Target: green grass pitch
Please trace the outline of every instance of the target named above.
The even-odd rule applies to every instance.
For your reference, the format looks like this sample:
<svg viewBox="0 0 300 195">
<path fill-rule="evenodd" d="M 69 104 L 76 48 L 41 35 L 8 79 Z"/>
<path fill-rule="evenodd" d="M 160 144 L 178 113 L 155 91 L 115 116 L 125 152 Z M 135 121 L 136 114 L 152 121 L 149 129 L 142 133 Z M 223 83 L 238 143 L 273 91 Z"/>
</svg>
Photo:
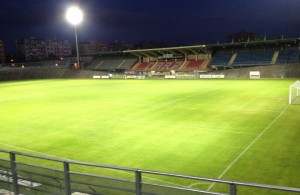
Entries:
<svg viewBox="0 0 300 195">
<path fill-rule="evenodd" d="M 77 80 L 47 80 L 8 82 L 0 82 L 0 148 L 5 149 L 41 155 L 46 155 L 81 161 L 145 169 L 238 181 L 296 187 L 300 188 L 300 122 L 299 118 L 300 110 L 300 105 L 288 105 L 288 92 L 289 86 L 295 80 Z M 187 184 L 195 186 L 199 184 Z"/>
</svg>

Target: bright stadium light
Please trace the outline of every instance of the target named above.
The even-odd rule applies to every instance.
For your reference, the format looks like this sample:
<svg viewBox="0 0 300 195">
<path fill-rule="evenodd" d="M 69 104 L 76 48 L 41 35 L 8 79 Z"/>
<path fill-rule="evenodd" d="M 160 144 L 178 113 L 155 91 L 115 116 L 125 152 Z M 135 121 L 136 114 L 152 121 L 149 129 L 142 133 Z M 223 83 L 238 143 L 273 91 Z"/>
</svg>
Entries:
<svg viewBox="0 0 300 195">
<path fill-rule="evenodd" d="M 75 28 L 75 37 L 76 45 L 77 61 L 77 67 L 80 68 L 79 59 L 79 54 L 77 32 L 77 25 L 81 23 L 83 19 L 83 14 L 81 10 L 80 10 L 78 6 L 73 6 L 69 8 L 66 13 L 66 18 L 70 24 L 71 23 Z"/>
<path fill-rule="evenodd" d="M 83 19 L 83 14 L 81 10 L 80 11 L 79 7 L 75 6 L 73 6 L 69 8 L 66 13 L 66 18 L 70 23 L 74 25 L 78 25 Z"/>
</svg>

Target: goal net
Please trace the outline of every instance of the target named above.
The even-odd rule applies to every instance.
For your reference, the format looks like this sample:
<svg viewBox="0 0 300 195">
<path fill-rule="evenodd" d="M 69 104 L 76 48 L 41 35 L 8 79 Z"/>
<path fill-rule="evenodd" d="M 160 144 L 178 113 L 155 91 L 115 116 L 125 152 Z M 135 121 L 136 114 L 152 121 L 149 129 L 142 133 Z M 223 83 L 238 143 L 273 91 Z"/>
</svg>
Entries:
<svg viewBox="0 0 300 195">
<path fill-rule="evenodd" d="M 300 97 L 299 99 L 300 91 L 300 81 L 296 81 L 296 82 L 291 85 L 290 84 L 289 95 L 289 104 L 300 104 Z"/>
</svg>

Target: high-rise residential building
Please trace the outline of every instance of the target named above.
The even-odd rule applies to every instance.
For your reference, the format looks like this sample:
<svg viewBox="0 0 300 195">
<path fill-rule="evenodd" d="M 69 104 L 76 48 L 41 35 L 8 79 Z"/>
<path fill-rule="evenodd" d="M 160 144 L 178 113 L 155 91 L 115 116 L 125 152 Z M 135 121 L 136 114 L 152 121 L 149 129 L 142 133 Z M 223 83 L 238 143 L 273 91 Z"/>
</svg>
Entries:
<svg viewBox="0 0 300 195">
<path fill-rule="evenodd" d="M 119 51 L 128 50 L 133 48 L 133 45 L 125 42 L 123 40 L 122 42 L 118 41 L 113 42 L 99 41 L 90 40 L 90 41 L 83 42 L 79 44 L 79 52 L 85 54 L 97 53 L 102 52 L 106 52 Z"/>
<path fill-rule="evenodd" d="M 23 56 L 26 60 L 40 60 L 58 58 L 67 57 L 72 55 L 72 51 L 71 44 L 68 40 L 61 40 L 57 38 L 50 39 L 46 40 L 42 39 L 37 39 L 33 37 L 29 37 L 31 38 L 17 40 L 16 43 L 16 49 L 18 54 Z"/>
<path fill-rule="evenodd" d="M 129 50 L 133 48 L 133 45 L 128 43 L 124 41 L 120 41 L 116 40 L 116 41 L 110 43 L 109 46 L 109 51 L 118 51 Z"/>
<path fill-rule="evenodd" d="M 235 33 L 231 35 L 228 36 L 228 42 L 241 42 L 254 41 L 256 38 L 256 33 L 252 32 L 240 31 L 242 32 Z"/>
<path fill-rule="evenodd" d="M 53 39 L 46 40 L 46 54 L 49 59 L 50 56 L 59 57 L 65 57 L 70 56 L 72 55 L 72 51 L 71 44 L 68 40 L 60 40 L 57 38 Z"/>
<path fill-rule="evenodd" d="M 4 63 L 5 61 L 5 54 L 4 43 L 1 39 L 0 42 L 0 63 Z"/>
<path fill-rule="evenodd" d="M 88 40 L 90 41 L 83 42 L 79 44 L 79 49 L 80 53 L 88 54 L 95 53 L 103 52 L 107 52 L 108 50 L 109 43 L 107 42 L 102 41 Z"/>
</svg>

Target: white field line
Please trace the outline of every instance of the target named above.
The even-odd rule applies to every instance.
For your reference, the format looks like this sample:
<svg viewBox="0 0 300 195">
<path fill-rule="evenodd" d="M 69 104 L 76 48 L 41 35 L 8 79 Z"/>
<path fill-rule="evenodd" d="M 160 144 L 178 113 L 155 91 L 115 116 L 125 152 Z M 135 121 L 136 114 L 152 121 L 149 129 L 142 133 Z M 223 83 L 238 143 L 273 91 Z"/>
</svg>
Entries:
<svg viewBox="0 0 300 195">
<path fill-rule="evenodd" d="M 233 165 L 249 150 L 262 136 L 280 117 L 284 114 L 289 107 L 289 105 L 287 105 L 273 121 L 257 136 L 242 152 L 229 164 L 226 168 L 218 177 L 218 179 L 222 178 Z M 208 191 L 216 184 L 214 183 L 212 183 L 207 190 Z"/>
<path fill-rule="evenodd" d="M 155 109 L 168 106 L 177 102 L 180 101 L 187 99 L 191 97 L 197 96 L 198 95 L 202 93 L 203 91 L 200 92 L 196 91 L 194 92 L 191 93 L 193 94 L 177 99 L 173 100 L 168 102 L 164 105 L 159 106 L 156 108 Z M 218 90 L 218 88 L 216 88 L 211 90 L 210 90 L 205 93 L 208 93 Z"/>
<path fill-rule="evenodd" d="M 58 156 L 53 155 L 41 152 L 40 152 L 33 150 L 28 149 L 20 147 L 7 144 L 1 143 L 0 144 L 0 145 L 7 146 L 11 148 L 15 148 L 19 150 L 31 152 L 38 154 L 44 155 L 50 157 L 58 158 L 64 160 L 62 159 L 66 160 L 75 161 L 71 159 L 62 158 Z"/>
<path fill-rule="evenodd" d="M 188 95 L 184 97 L 180 98 L 170 101 L 166 101 L 161 104 L 163 105 L 157 105 L 156 107 L 152 107 L 146 110 L 145 111 L 144 113 L 150 112 L 155 110 L 163 108 L 169 106 L 173 104 L 187 99 L 198 95 L 202 93 L 203 92 L 194 91 L 196 92 L 190 92 L 193 94 L 189 95 Z M 216 87 L 215 89 L 207 91 L 205 92 L 208 93 L 218 90 Z"/>
<path fill-rule="evenodd" d="M 242 105 L 238 108 L 239 110 L 243 109 L 243 108 L 257 99 L 265 95 L 266 94 L 268 93 L 266 91 L 265 93 L 261 94 L 257 96 L 256 96 L 248 101 L 244 104 Z"/>
<path fill-rule="evenodd" d="M 170 182 L 163 180 L 158 179 L 146 176 L 141 176 L 144 178 L 146 178 L 157 181 L 164 183 L 170 184 L 174 186 L 176 186 L 185 187 L 185 188 L 189 186 L 186 186 L 178 184 L 171 182 Z M 129 174 L 128 172 L 127 174 Z"/>
<path fill-rule="evenodd" d="M 60 157 L 55 155 L 47 154 L 48 153 L 39 152 L 37 151 L 24 148 L 11 145 L 2 143 L 0 143 L 0 145 L 7 146 L 11 148 L 15 148 L 19 150 L 26 151 L 34 153 L 39 154 L 50 157 L 59 158 L 57 159 L 72 161 L 77 161 L 75 160 L 69 159 Z M 176 186 L 186 187 L 188 186 L 181 185 L 176 183 L 170 182 L 163 180 L 158 179 L 146 176 L 143 176 L 143 178 L 147 178 L 151 180 L 158 181 L 163 183 L 170 184 Z M 112 169 L 109 169 L 109 170 L 120 173 L 128 175 L 133 175 L 129 173 L 124 171 Z"/>
<path fill-rule="evenodd" d="M 195 187 L 193 186 L 202 185 L 211 185 L 211 183 L 205 182 L 197 182 L 199 183 L 194 183 L 186 187 L 191 188 Z"/>
</svg>

